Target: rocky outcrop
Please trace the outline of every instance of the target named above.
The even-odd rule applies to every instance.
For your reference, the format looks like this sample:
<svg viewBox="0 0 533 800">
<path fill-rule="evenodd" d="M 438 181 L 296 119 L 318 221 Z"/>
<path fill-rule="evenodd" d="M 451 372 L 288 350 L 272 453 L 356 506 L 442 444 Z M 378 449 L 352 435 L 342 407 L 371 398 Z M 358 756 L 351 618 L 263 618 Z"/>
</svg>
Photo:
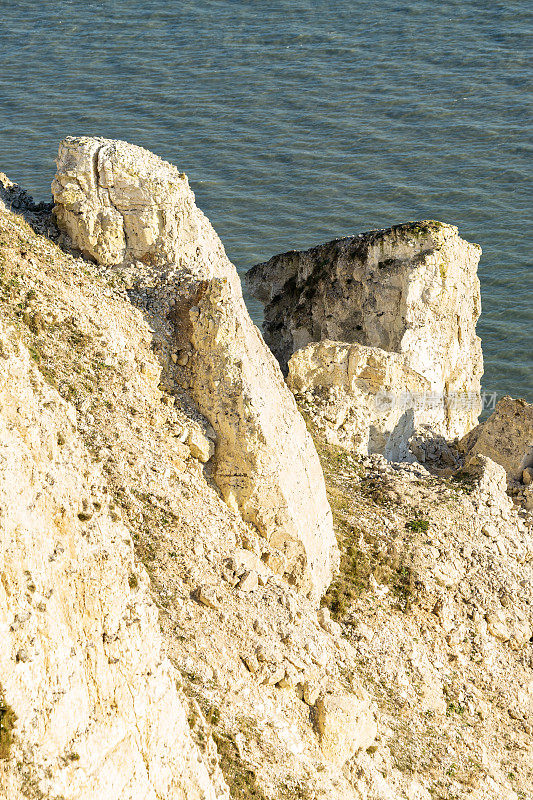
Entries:
<svg viewBox="0 0 533 800">
<path fill-rule="evenodd" d="M 219 275 L 222 269 L 227 276 L 230 272 L 220 242 L 205 217 L 197 208 L 185 174 L 147 150 L 119 141 L 88 137 L 67 137 L 59 146 L 56 175 L 51 188 L 55 202 L 54 213 L 58 226 L 68 233 L 75 247 L 99 263 L 109 265 L 131 260 L 163 265 L 181 260 L 188 263 L 196 261 L 196 249 L 203 246 L 204 256 L 209 253 Z M 210 259 L 206 257 L 201 261 L 205 270 Z"/>
<path fill-rule="evenodd" d="M 303 421 L 277 367 L 270 356 L 258 331 L 250 322 L 243 306 L 236 307 L 228 283 L 214 279 L 205 288 L 194 307 L 189 310 L 191 351 L 188 366 L 190 377 L 189 389 L 217 434 L 214 477 L 227 503 L 261 531 L 271 545 L 282 552 L 285 564 L 282 568 L 290 582 L 317 597 L 329 583 L 336 558 L 330 511 L 324 494 L 321 468 Z"/>
<path fill-rule="evenodd" d="M 95 464 L 79 435 L 74 409 L 46 382 L 17 335 L 0 321 L 0 622 L 2 645 L 0 649 L 0 795 L 5 798 L 54 797 L 77 800 L 112 797 L 121 800 L 154 800 L 161 797 L 194 800 L 230 797 L 214 756 L 213 742 L 201 753 L 194 741 L 187 722 L 189 704 L 176 684 L 177 674 L 163 655 L 156 608 L 148 595 L 148 576 L 134 559 L 131 537 L 106 493 L 101 464 Z"/>
<path fill-rule="evenodd" d="M 291 251 L 253 268 L 246 277 L 252 294 L 265 303 L 264 335 L 267 342 L 284 368 L 294 352 L 314 342 L 325 340 L 360 344 L 405 356 L 405 364 L 429 382 L 430 392 L 418 401 L 430 404 L 435 414 L 435 432 L 450 437 L 461 436 L 475 424 L 480 411 L 480 379 L 482 372 L 482 354 L 475 327 L 480 311 L 479 283 L 476 272 L 481 249 L 461 239 L 455 226 L 426 220 L 337 240 L 305 251 Z"/>
<path fill-rule="evenodd" d="M 56 221 L 77 247 L 103 265 L 134 261 L 130 277 L 153 326 L 160 334 L 160 346 L 169 352 L 168 381 L 170 387 L 182 386 L 194 400 L 197 408 L 212 426 L 216 439 L 212 465 L 214 478 L 226 501 L 283 553 L 280 568 L 290 581 L 316 599 L 329 583 L 338 556 L 321 468 L 314 446 L 278 366 L 249 317 L 242 296 L 239 278 L 210 223 L 196 206 L 185 176 L 171 165 L 142 149 L 122 142 L 83 138 L 68 138 L 60 145 L 57 176 L 53 184 Z"/>
<path fill-rule="evenodd" d="M 467 455 L 484 455 L 503 466 L 510 480 L 522 481 L 524 472 L 529 467 L 533 467 L 533 405 L 523 400 L 506 396 L 498 402 L 494 411 L 485 421 L 473 429 L 460 443 L 460 449 Z"/>
</svg>

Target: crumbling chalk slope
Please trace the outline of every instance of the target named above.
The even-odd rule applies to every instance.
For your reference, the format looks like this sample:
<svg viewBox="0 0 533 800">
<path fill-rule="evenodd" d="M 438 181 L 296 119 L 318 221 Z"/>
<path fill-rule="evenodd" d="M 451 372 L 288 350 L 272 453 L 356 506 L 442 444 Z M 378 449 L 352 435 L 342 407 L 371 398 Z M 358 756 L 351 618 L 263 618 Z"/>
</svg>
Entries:
<svg viewBox="0 0 533 800">
<path fill-rule="evenodd" d="M 33 585 L 10 556 L 10 568 L 21 584 L 15 600 L 32 610 L 29 620 L 8 635 L 18 644 L 0 658 L 2 693 L 0 765 L 16 796 L 56 798 L 67 777 L 76 791 L 95 765 L 91 758 L 100 752 L 87 737 L 82 715 L 77 737 L 55 760 L 47 761 L 57 741 L 41 734 L 51 714 L 60 731 L 71 723 L 60 692 L 41 705 L 48 678 L 24 631 L 46 617 L 40 576 L 50 574 L 73 622 L 85 621 L 77 649 L 95 653 L 96 670 L 86 677 L 99 699 L 116 690 L 119 706 L 95 705 L 95 713 L 130 724 L 130 701 L 118 687 L 136 686 L 139 720 L 162 709 L 160 734 L 144 739 L 142 726 L 120 751 L 112 749 L 96 774 L 103 781 L 126 769 L 125 797 L 145 790 L 147 771 L 135 769 L 141 751 L 155 771 L 169 761 L 163 733 L 174 725 L 174 754 L 194 753 L 196 762 L 179 775 L 192 797 L 205 767 L 212 790 L 224 796 L 221 768 L 233 799 L 245 800 L 527 800 L 533 780 L 531 605 L 533 550 L 531 514 L 516 510 L 505 493 L 505 472 L 481 457 L 477 469 L 449 481 L 435 479 L 421 466 L 389 464 L 379 457 L 357 458 L 316 438 L 342 555 L 341 571 L 327 592 L 321 611 L 283 577 L 283 553 L 225 503 L 213 478 L 209 428 L 184 388 L 172 384 L 173 326 L 161 319 L 157 290 L 159 272 L 147 264 L 108 270 L 56 246 L 60 239 L 46 210 L 32 212 L 21 202 L 31 226 L 15 214 L 0 213 L 1 266 L 0 317 L 18 342 L 29 380 L 19 401 L 16 380 L 12 417 L 0 410 L 24 454 L 29 443 L 39 457 L 39 469 L 17 478 L 25 487 L 34 478 L 45 487 L 40 503 L 60 496 L 66 537 L 76 546 L 47 562 L 39 546 L 47 515 L 29 532 Z M 172 673 L 163 656 L 167 655 L 179 684 L 175 715 L 167 695 L 145 694 L 143 686 Z M 32 728 L 25 727 L 25 693 L 15 690 L 25 670 L 34 670 L 36 701 L 32 706 Z M 49 627 L 57 665 L 67 672 L 72 658 L 57 642 L 57 627 Z M 115 609 L 134 604 L 116 629 L 117 616 L 102 615 L 101 598 Z M 158 655 L 149 593 L 158 612 L 162 649 Z M 20 495 L 10 494 L 9 520 L 24 510 Z M 142 664 L 155 664 L 152 677 L 143 673 Z M 15 594 L 1 608 L 11 609 Z M 125 684 L 115 677 L 124 668 Z M 86 612 L 79 611 L 84 591 Z"/>
</svg>

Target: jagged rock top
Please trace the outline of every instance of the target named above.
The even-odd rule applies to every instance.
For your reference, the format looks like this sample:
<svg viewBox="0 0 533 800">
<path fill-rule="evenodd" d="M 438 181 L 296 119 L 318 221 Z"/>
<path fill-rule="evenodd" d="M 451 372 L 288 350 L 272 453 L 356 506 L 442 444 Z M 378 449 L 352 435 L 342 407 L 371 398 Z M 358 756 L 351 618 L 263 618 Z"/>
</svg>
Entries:
<svg viewBox="0 0 533 800">
<path fill-rule="evenodd" d="M 123 141 L 89 137 L 67 137 L 60 143 L 57 161 L 57 172 L 51 187 L 55 202 L 54 212 L 58 226 L 69 235 L 73 243 L 85 256 L 105 265 L 136 261 L 155 266 L 184 265 L 191 271 L 216 270 L 217 276 L 227 278 L 236 294 L 240 293 L 240 283 L 219 239 L 206 217 L 197 206 L 186 175 L 173 165 L 141 147 Z"/>
<path fill-rule="evenodd" d="M 458 227 L 433 220 L 424 220 L 398 224 L 386 229 L 378 229 L 350 236 L 336 238 L 325 243 L 313 246 L 304 251 L 292 250 L 274 256 L 267 261 L 256 265 L 250 269 L 246 275 L 246 282 L 256 298 L 265 303 L 269 303 L 280 294 L 280 281 L 283 280 L 283 287 L 292 277 L 299 282 L 299 263 L 301 258 L 306 256 L 314 261 L 315 267 L 306 279 L 319 278 L 327 263 L 320 264 L 320 257 L 327 257 L 328 262 L 337 257 L 365 259 L 369 257 L 371 248 L 395 245 L 401 242 L 410 243 L 418 242 L 422 239 L 427 246 L 432 247 L 438 246 L 444 239 L 458 234 Z"/>
</svg>

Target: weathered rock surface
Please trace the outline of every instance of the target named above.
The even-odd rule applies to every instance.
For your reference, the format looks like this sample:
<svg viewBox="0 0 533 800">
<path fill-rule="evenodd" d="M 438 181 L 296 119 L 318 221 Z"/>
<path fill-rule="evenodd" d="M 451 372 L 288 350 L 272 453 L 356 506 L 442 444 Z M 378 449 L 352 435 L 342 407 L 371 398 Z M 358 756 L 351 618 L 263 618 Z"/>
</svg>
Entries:
<svg viewBox="0 0 533 800">
<path fill-rule="evenodd" d="M 318 700 L 316 708 L 317 714 L 317 727 L 319 732 L 322 751 L 328 759 L 341 766 L 359 750 L 369 748 L 373 743 L 377 734 L 377 720 L 376 711 L 370 699 L 366 693 L 361 691 L 357 694 L 329 694 L 322 697 Z"/>
<path fill-rule="evenodd" d="M 187 390 L 217 435 L 212 473 L 227 502 L 284 554 L 283 573 L 304 591 L 318 598 L 328 584 L 336 564 L 337 550 L 320 466 L 314 446 L 278 366 L 249 317 L 242 296 L 239 279 L 210 223 L 195 205 L 186 177 L 171 165 L 142 149 L 122 142 L 84 138 L 68 138 L 60 145 L 57 175 L 53 185 L 56 221 L 77 247 L 104 265 L 133 260 L 155 267 L 155 273 L 143 285 L 143 270 L 133 271 L 133 281 L 142 288 L 153 325 L 161 327 L 169 317 L 174 326 L 170 333 L 161 333 L 171 351 L 178 350 L 172 365 L 173 380 Z M 204 462 L 209 453 L 198 453 Z"/>
<path fill-rule="evenodd" d="M 134 562 L 131 534 L 121 521 L 112 518 L 102 475 L 78 434 L 74 408 L 46 383 L 16 335 L 0 321 L 0 621 L 2 644 L 0 651 L 0 795 L 7 800 L 25 797 L 60 797 L 70 800 L 113 798 L 121 800 L 229 798 L 219 767 L 210 762 L 209 751 L 202 754 L 193 740 L 187 720 L 188 703 L 176 685 L 176 673 L 162 653 L 157 611 L 147 592 L 148 579 L 143 567 Z"/>
<path fill-rule="evenodd" d="M 480 379 L 482 372 L 482 354 L 475 327 L 480 311 L 479 283 L 476 272 L 481 249 L 461 239 L 455 226 L 425 220 L 337 240 L 308 250 L 279 255 L 251 269 L 246 278 L 251 292 L 265 304 L 264 336 L 267 342 L 284 368 L 294 352 L 312 343 L 326 339 L 363 345 L 405 355 L 407 365 L 429 382 L 431 406 L 438 411 L 439 423 L 434 432 L 450 437 L 461 436 L 476 423 L 480 410 Z"/>
<path fill-rule="evenodd" d="M 399 461 L 409 459 L 408 441 L 413 432 L 422 425 L 438 426 L 440 419 L 440 406 L 434 407 L 424 401 L 430 391 L 430 382 L 411 368 L 405 355 L 362 345 L 325 340 L 300 349 L 289 359 L 287 383 L 297 398 L 301 408 L 309 414 L 314 426 L 321 430 L 330 444 L 337 444 L 360 454 L 382 453 L 391 460 Z"/>
<path fill-rule="evenodd" d="M 523 473 L 526 468 L 533 466 L 533 405 L 520 399 L 516 399 L 506 396 L 497 403 L 495 411 L 482 423 L 477 426 L 460 441 L 460 449 L 467 454 L 488 456 L 494 461 L 503 466 L 509 479 L 519 481 L 523 480 Z"/>
<path fill-rule="evenodd" d="M 90 137 L 68 137 L 60 143 L 57 165 L 57 173 L 52 186 L 55 203 L 54 212 L 58 226 L 67 232 L 76 248 L 99 263 L 109 265 L 128 260 L 139 260 L 148 263 L 165 264 L 194 256 L 201 228 L 205 231 L 210 227 L 197 207 L 186 176 L 173 166 L 145 149 L 124 142 Z M 222 249 L 213 231 L 212 243 L 220 253 Z"/>
</svg>

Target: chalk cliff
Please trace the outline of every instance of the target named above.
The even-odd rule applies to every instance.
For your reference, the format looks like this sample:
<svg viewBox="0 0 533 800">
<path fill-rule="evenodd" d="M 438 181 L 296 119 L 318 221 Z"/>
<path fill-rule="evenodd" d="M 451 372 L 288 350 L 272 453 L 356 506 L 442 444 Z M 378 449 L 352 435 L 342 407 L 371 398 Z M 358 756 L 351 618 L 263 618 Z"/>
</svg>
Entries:
<svg viewBox="0 0 533 800">
<path fill-rule="evenodd" d="M 94 800 L 101 798 L 152 800 L 163 797 L 196 800 L 230 798 L 218 765 L 197 747 L 188 724 L 189 704 L 181 690 L 179 677 L 163 653 L 156 608 L 148 592 L 149 577 L 134 557 L 132 537 L 109 496 L 101 463 L 95 462 L 78 432 L 75 409 L 44 378 L 17 332 L 0 320 L 0 576 L 0 626 L 3 646 L 0 650 L 0 795 L 4 798 L 41 797 Z"/>
<path fill-rule="evenodd" d="M 328 439 L 330 420 L 316 425 L 311 401 L 307 421 L 314 432 L 316 452 L 300 432 L 294 401 L 259 334 L 244 315 L 238 282 L 215 234 L 185 191 L 172 206 L 145 194 L 122 229 L 141 219 L 133 234 L 134 254 L 116 224 L 106 236 L 107 177 L 91 195 L 75 165 L 92 140 L 69 140 L 65 182 L 73 186 L 72 233 L 76 237 L 76 204 L 90 195 L 77 245 L 88 239 L 84 256 L 55 225 L 48 205 L 36 205 L 20 188 L 0 174 L 0 667 L 0 797 L 13 800 L 365 800 L 523 800 L 533 784 L 533 513 L 506 492 L 513 482 L 497 459 L 502 438 L 497 425 L 492 456 L 481 449 L 461 454 L 449 443 L 449 461 L 465 460 L 443 480 L 423 467 L 350 452 Z M 412 367 L 407 354 L 354 342 L 326 340 L 309 344 L 292 357 L 294 391 L 319 397 L 314 385 L 325 384 L 331 411 L 339 390 L 369 403 L 381 390 L 423 392 L 430 380 Z M 333 518 L 341 565 L 328 586 L 324 564 L 333 564 L 328 529 L 294 530 L 291 519 L 312 520 L 324 504 L 310 499 L 317 451 Z M 110 155 L 105 174 L 119 175 L 135 153 L 137 171 L 119 179 L 120 191 L 134 198 L 145 152 L 98 140 Z M 517 433 L 506 453 L 510 465 L 523 464 L 522 431 L 528 431 L 528 406 L 508 401 L 503 416 Z M 442 457 L 443 445 L 422 432 L 415 441 L 420 458 Z M 161 191 L 175 173 L 146 156 Z M 384 431 L 396 412 L 384 407 Z M 317 610 L 318 586 L 327 588 Z"/>
</svg>

